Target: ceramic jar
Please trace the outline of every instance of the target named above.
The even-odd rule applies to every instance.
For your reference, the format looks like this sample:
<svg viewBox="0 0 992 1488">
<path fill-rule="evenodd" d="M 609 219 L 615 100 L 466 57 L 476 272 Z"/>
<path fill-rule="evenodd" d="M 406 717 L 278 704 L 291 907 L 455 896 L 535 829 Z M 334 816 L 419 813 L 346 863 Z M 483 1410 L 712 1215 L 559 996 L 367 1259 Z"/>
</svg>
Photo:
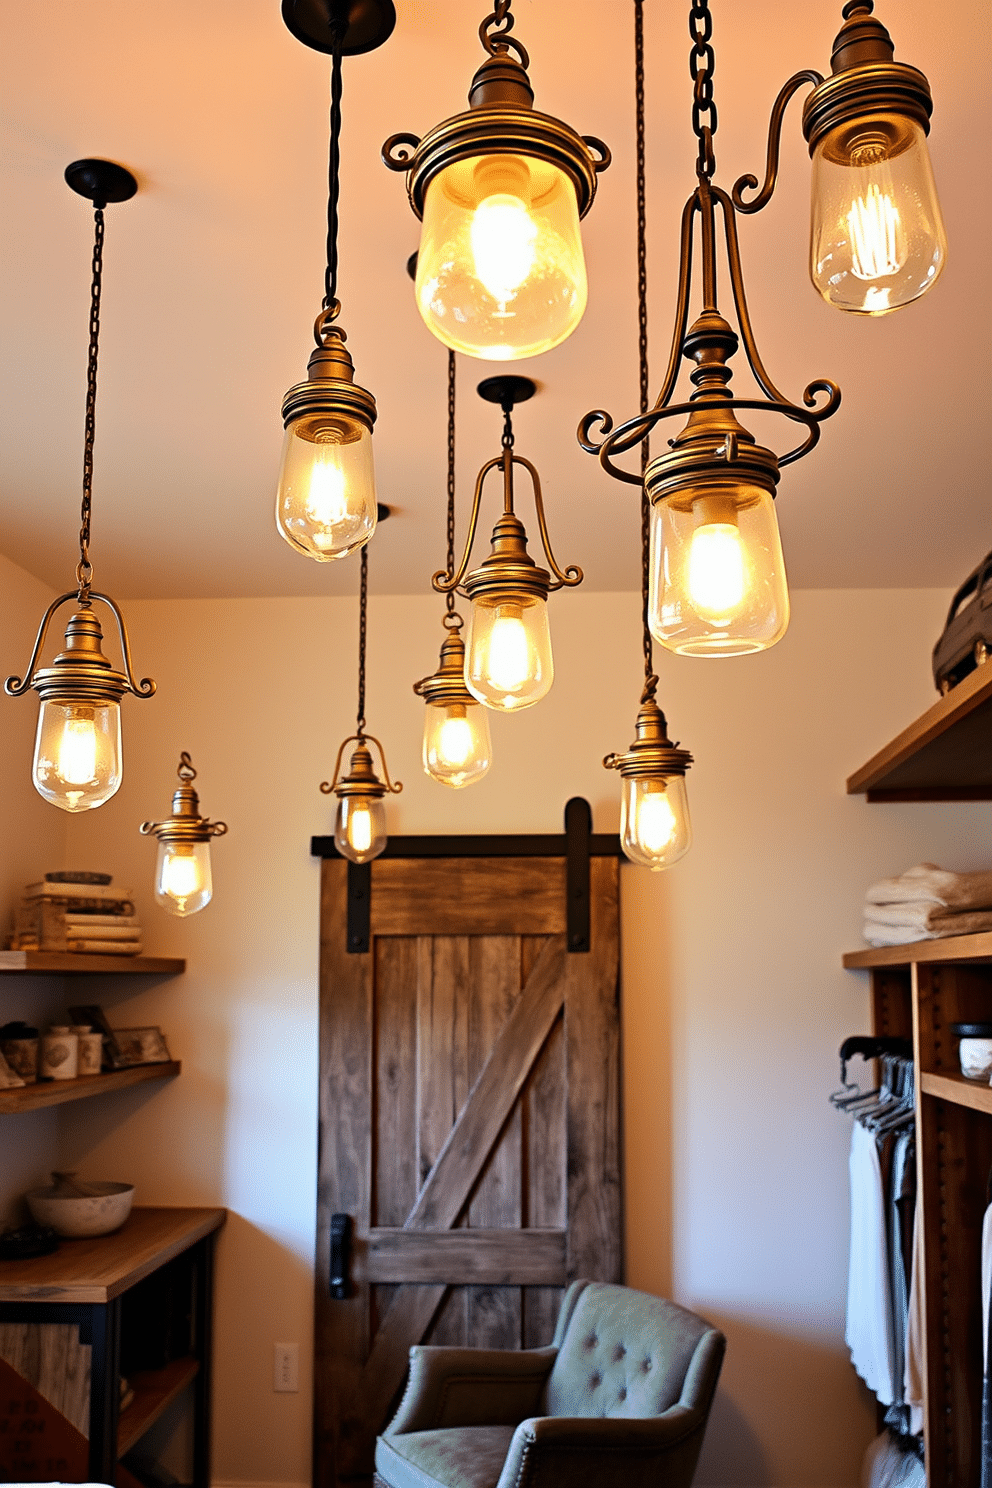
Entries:
<svg viewBox="0 0 992 1488">
<path fill-rule="evenodd" d="M 962 1074 L 969 1079 L 989 1083 L 992 1078 L 992 1022 L 980 1023 L 955 1023 L 951 1025 L 951 1033 L 959 1039 L 959 1060 Z"/>
<path fill-rule="evenodd" d="M 0 1051 L 4 1056 L 10 1069 L 26 1083 L 34 1083 L 38 1078 L 39 1043 L 38 1030 L 23 1023 L 9 1023 L 0 1028 Z"/>
<path fill-rule="evenodd" d="M 41 1078 L 57 1080 L 67 1080 L 76 1078 L 78 1071 L 78 1036 L 67 1026 L 52 1026 L 42 1039 L 39 1073 Z"/>
<path fill-rule="evenodd" d="M 92 1032 L 88 1026 L 71 1026 L 70 1032 L 78 1035 L 78 1076 L 99 1075 L 102 1067 L 103 1035 L 99 1032 Z"/>
</svg>

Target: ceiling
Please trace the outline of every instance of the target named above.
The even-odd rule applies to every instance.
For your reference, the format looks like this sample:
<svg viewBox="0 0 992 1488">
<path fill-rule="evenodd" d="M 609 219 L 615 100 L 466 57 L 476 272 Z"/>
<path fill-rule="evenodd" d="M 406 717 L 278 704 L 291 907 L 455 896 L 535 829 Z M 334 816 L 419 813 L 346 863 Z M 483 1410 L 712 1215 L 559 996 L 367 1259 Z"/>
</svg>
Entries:
<svg viewBox="0 0 992 1488">
<path fill-rule="evenodd" d="M 120 597 L 315 595 L 355 590 L 358 562 L 318 565 L 292 552 L 276 535 L 272 513 L 285 388 L 303 378 L 322 288 L 329 62 L 289 36 L 275 0 L 98 0 L 72 5 L 5 1 L 2 12 L 5 239 L 0 468 L 0 551 L 61 591 L 73 582 L 81 463 L 91 212 L 62 182 L 64 165 L 87 154 L 121 160 L 140 178 L 135 200 L 108 210 L 92 552 L 98 585 Z M 879 0 L 898 56 L 928 73 L 936 104 L 930 144 L 951 247 L 945 275 L 926 299 L 879 321 L 843 316 L 821 302 L 805 275 L 809 165 L 795 101 L 786 118 L 781 187 L 767 211 L 740 224 L 748 298 L 758 343 L 771 376 L 793 399 L 818 375 L 840 382 L 844 403 L 812 454 L 783 474 L 778 505 L 790 580 L 798 587 L 954 586 L 990 546 L 988 333 L 990 28 L 987 0 L 959 0 L 942 25 L 931 0 Z M 371 587 L 381 592 L 423 592 L 443 557 L 446 352 L 421 323 L 404 266 L 419 236 L 401 178 L 379 164 L 380 142 L 397 130 L 419 133 L 461 108 L 481 53 L 476 32 L 485 7 L 465 0 L 399 0 L 397 29 L 381 51 L 345 61 L 340 296 L 358 378 L 379 404 L 375 441 L 379 494 L 396 512 L 371 544 Z M 615 156 L 584 227 L 590 283 L 589 309 L 577 332 L 555 352 L 513 368 L 536 377 L 541 393 L 517 415 L 517 447 L 541 469 L 558 562 L 580 562 L 593 589 L 637 588 L 637 491 L 609 480 L 575 442 L 578 417 L 597 406 L 625 418 L 637 408 L 631 4 L 614 0 L 514 0 L 517 33 L 530 49 L 537 106 L 610 143 Z M 718 182 L 761 171 L 769 107 L 781 82 L 803 66 L 827 71 L 839 0 L 713 0 Z M 649 0 L 647 64 L 651 344 L 654 387 L 669 356 L 680 209 L 694 183 L 686 0 Z M 473 392 L 494 365 L 459 359 L 459 532 L 478 465 L 498 451 L 499 413 Z M 782 449 L 790 433 L 751 426 Z"/>
</svg>

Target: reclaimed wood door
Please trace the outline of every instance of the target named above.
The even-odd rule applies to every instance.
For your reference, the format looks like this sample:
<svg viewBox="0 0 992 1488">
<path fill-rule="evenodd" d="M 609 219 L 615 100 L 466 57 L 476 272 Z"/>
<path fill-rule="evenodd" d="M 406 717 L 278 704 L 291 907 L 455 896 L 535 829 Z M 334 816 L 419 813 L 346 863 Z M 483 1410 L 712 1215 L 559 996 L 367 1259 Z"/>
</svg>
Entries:
<svg viewBox="0 0 992 1488">
<path fill-rule="evenodd" d="M 619 1136 L 618 868 L 615 838 L 593 838 L 605 855 L 590 859 L 589 950 L 578 954 L 566 950 L 566 866 L 564 856 L 384 857 L 371 864 L 370 941 L 366 954 L 346 950 L 347 864 L 326 856 L 322 866 L 320 1102 L 315 1367 L 315 1484 L 326 1488 L 371 1474 L 375 1437 L 390 1417 L 405 1378 L 409 1347 L 419 1341 L 515 1349 L 550 1343 L 563 1288 L 576 1276 L 619 1281 L 622 1265 Z M 352 1249 L 344 1297 L 334 1298 L 330 1284 L 332 1216 L 348 1215 Z"/>
</svg>

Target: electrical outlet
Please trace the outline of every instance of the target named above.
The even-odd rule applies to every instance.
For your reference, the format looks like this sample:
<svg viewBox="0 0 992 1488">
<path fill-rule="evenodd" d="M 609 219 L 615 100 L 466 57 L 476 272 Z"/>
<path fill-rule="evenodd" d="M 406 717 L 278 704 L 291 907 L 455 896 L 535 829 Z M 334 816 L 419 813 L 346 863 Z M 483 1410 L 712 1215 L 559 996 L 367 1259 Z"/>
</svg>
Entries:
<svg viewBox="0 0 992 1488">
<path fill-rule="evenodd" d="M 277 1392 L 293 1393 L 298 1391 L 299 1352 L 298 1343 L 274 1343 L 274 1374 L 273 1389 Z"/>
</svg>

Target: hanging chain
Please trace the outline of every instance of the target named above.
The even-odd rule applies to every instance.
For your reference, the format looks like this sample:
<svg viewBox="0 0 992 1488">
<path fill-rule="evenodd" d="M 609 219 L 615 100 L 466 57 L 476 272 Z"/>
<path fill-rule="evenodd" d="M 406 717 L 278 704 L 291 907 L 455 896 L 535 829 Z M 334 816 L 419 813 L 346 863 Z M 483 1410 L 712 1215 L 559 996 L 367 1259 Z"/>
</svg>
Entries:
<svg viewBox="0 0 992 1488">
<path fill-rule="evenodd" d="M 104 214 L 101 205 L 94 210 L 94 239 L 90 311 L 83 469 L 83 481 L 79 543 L 80 557 L 76 572 L 80 603 L 88 601 L 93 572 L 89 557 L 91 518 L 94 443 L 103 259 L 104 227 Z"/>
<path fill-rule="evenodd" d="M 336 314 L 340 307 L 336 296 L 338 268 L 338 209 L 340 185 L 340 149 L 343 43 L 347 22 L 345 10 L 340 8 L 333 20 L 333 50 L 332 57 L 328 189 L 326 262 L 323 308 Z"/>
<path fill-rule="evenodd" d="M 504 422 L 501 444 L 504 451 L 512 451 L 514 444 L 514 436 L 512 424 L 512 404 L 507 404 L 503 406 Z"/>
<path fill-rule="evenodd" d="M 447 521 L 446 532 L 447 548 L 446 571 L 449 576 L 455 573 L 455 496 L 456 476 L 455 457 L 456 453 L 455 434 L 456 390 L 456 353 L 449 348 L 448 355 L 447 398 Z M 451 630 L 460 631 L 464 620 L 456 613 L 454 589 L 446 592 L 446 604 L 445 627 Z"/>
<path fill-rule="evenodd" d="M 366 543 L 361 549 L 360 588 L 358 701 L 356 732 L 359 742 L 364 741 L 366 720 L 365 715 L 367 618 L 368 564 L 368 547 Z"/>
<path fill-rule="evenodd" d="M 638 302 L 639 348 L 639 392 L 641 413 L 647 413 L 650 403 L 648 349 L 647 248 L 644 48 L 643 0 L 635 0 L 635 96 L 636 142 Z M 642 704 L 654 698 L 659 680 L 653 670 L 653 643 L 648 621 L 650 564 L 650 503 L 642 481 L 650 458 L 650 437 L 646 436 L 641 442 L 641 587 L 643 648 L 645 679 L 641 700 Z"/>
<path fill-rule="evenodd" d="M 692 127 L 699 141 L 697 175 L 702 179 L 711 180 L 715 172 L 716 164 L 713 148 L 713 140 L 718 124 L 717 112 L 713 97 L 712 79 L 715 65 L 714 53 L 710 41 L 712 34 L 712 20 L 709 10 L 709 0 L 691 0 L 689 32 L 694 44 L 690 53 L 690 74 L 694 82 L 694 93 L 692 109 Z"/>
</svg>

